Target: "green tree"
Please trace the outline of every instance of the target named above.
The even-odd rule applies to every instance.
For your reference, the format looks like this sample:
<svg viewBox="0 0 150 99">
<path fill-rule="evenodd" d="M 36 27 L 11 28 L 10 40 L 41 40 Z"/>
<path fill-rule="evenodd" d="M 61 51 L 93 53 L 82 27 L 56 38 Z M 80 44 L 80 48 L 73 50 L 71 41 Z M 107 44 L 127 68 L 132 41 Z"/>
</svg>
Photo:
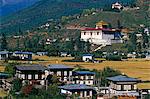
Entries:
<svg viewBox="0 0 150 99">
<path fill-rule="evenodd" d="M 47 91 L 51 93 L 52 96 L 56 96 L 59 95 L 59 90 L 57 84 L 55 84 L 48 86 L 48 87 Z"/>
<path fill-rule="evenodd" d="M 6 64 L 5 72 L 11 74 L 12 77 L 15 73 L 14 67 L 20 63 L 12 62 L 14 63 L 10 63 Z"/>
<path fill-rule="evenodd" d="M 128 43 L 128 51 L 131 52 L 136 51 L 136 48 L 137 44 L 136 46 L 137 42 L 137 38 L 136 33 L 132 33 L 129 35 L 129 39 L 130 39 Z"/>
<path fill-rule="evenodd" d="M 1 44 L 1 49 L 3 50 L 7 50 L 7 42 L 6 37 L 4 33 L 2 33 Z"/>
<path fill-rule="evenodd" d="M 12 91 L 15 92 L 19 92 L 21 90 L 22 86 L 22 80 L 17 78 L 18 79 L 14 79 L 12 83 L 13 83 L 13 87 Z"/>
<path fill-rule="evenodd" d="M 147 48 L 148 46 L 149 40 L 149 36 L 147 35 L 148 34 L 143 31 L 142 35 L 143 39 L 143 45 L 142 43 L 143 47 L 143 48 Z"/>
<path fill-rule="evenodd" d="M 85 42 L 86 46 L 85 45 L 86 51 L 86 52 L 90 52 L 91 48 L 91 45 L 89 41 Z"/>
<path fill-rule="evenodd" d="M 102 76 L 101 81 L 102 81 L 101 84 L 103 86 L 107 86 L 108 84 L 108 82 L 106 78 L 109 77 L 118 76 L 116 75 L 121 75 L 121 72 L 117 70 L 115 70 L 109 67 L 105 67 L 102 71 L 101 78 Z"/>
<path fill-rule="evenodd" d="M 138 42 L 137 45 L 137 49 L 140 53 L 142 49 L 142 45 L 141 42 Z"/>
</svg>

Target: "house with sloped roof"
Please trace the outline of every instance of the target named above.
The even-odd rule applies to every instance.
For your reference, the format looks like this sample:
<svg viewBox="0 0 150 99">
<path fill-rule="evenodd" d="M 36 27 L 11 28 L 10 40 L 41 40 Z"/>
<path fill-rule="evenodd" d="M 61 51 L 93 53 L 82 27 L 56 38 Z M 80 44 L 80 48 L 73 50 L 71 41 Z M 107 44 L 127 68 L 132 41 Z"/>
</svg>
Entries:
<svg viewBox="0 0 150 99">
<path fill-rule="evenodd" d="M 0 51 L 0 60 L 3 60 L 8 59 L 12 56 L 12 52 L 6 51 Z"/>
<path fill-rule="evenodd" d="M 59 64 L 52 64 L 47 67 L 50 73 L 50 74 L 54 75 L 58 75 L 57 76 L 59 79 L 59 81 L 68 83 L 71 82 L 72 78 L 72 71 L 74 68 L 70 66 Z"/>
<path fill-rule="evenodd" d="M 73 83 L 76 84 L 84 84 L 93 86 L 94 85 L 95 73 L 96 72 L 86 71 L 74 71 L 73 74 Z"/>
<path fill-rule="evenodd" d="M 123 75 L 117 75 L 119 76 L 109 77 L 106 79 L 108 80 L 110 85 L 109 84 L 110 92 L 113 96 L 133 96 L 138 97 L 139 95 L 139 94 L 138 90 L 137 85 L 140 81 L 139 79 L 134 78 Z"/>
<path fill-rule="evenodd" d="M 93 61 L 94 59 L 94 55 L 92 54 L 83 54 L 82 56 L 82 60 L 85 62 Z"/>
<path fill-rule="evenodd" d="M 25 52 L 19 51 L 15 51 L 13 54 L 13 56 L 18 58 L 22 60 L 32 60 L 32 54 L 34 53 L 30 52 Z"/>
<path fill-rule="evenodd" d="M 48 55 L 48 52 L 36 52 L 37 55 L 41 56 Z"/>
<path fill-rule="evenodd" d="M 90 86 L 83 84 L 66 84 L 68 85 L 60 86 L 59 85 L 59 89 L 62 91 L 60 91 L 62 95 L 63 94 L 70 96 L 74 94 L 76 94 L 76 95 L 80 97 L 78 98 L 83 98 L 92 99 L 94 92 L 94 88 Z"/>
<path fill-rule="evenodd" d="M 47 76 L 49 75 L 49 73 L 46 67 L 41 65 L 37 65 L 36 64 L 32 65 L 21 65 L 15 66 L 14 70 L 15 68 L 15 77 L 19 78 L 23 80 L 23 82 L 24 84 L 26 80 L 27 81 L 31 84 L 34 84 L 45 85 Z"/>
</svg>

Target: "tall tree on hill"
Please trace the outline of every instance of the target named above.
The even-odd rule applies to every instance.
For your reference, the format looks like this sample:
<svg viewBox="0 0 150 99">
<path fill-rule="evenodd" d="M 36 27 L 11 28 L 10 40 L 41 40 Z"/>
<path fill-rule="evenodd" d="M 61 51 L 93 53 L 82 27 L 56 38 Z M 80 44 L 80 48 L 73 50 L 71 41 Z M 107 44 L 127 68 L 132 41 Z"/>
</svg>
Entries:
<svg viewBox="0 0 150 99">
<path fill-rule="evenodd" d="M 145 33 L 143 29 L 142 33 L 143 41 L 143 45 L 142 43 L 143 47 L 144 48 L 148 48 L 149 38 L 149 37 L 146 32 Z"/>
<path fill-rule="evenodd" d="M 18 37 L 16 43 L 16 49 L 19 49 L 20 45 L 20 40 L 19 42 L 20 37 Z M 21 35 L 22 32 L 20 28 L 19 27 L 19 32 L 18 30 L 17 36 Z"/>
<path fill-rule="evenodd" d="M 6 37 L 4 33 L 2 33 L 1 44 L 1 50 L 7 50 L 7 42 Z"/>
<path fill-rule="evenodd" d="M 137 39 L 136 33 L 131 33 L 129 36 L 130 42 L 129 40 L 128 48 L 129 52 L 131 52 L 136 51 Z"/>
<path fill-rule="evenodd" d="M 90 52 L 91 48 L 91 45 L 89 41 L 85 42 L 86 44 L 85 49 L 86 47 L 85 51 L 86 49 L 86 52 Z"/>
<path fill-rule="evenodd" d="M 118 29 L 122 29 L 123 28 L 121 24 L 120 20 L 117 20 L 117 27 Z"/>
<path fill-rule="evenodd" d="M 138 42 L 137 45 L 137 49 L 140 53 L 141 52 L 142 46 L 141 42 Z"/>
</svg>

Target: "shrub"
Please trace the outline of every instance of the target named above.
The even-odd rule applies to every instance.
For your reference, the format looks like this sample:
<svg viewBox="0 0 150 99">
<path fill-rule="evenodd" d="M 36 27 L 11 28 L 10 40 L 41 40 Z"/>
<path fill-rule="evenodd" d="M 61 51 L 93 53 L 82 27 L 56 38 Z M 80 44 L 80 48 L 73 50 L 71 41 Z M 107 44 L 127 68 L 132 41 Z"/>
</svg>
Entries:
<svg viewBox="0 0 150 99">
<path fill-rule="evenodd" d="M 125 56 L 122 56 L 121 55 L 122 59 L 127 59 L 129 57 Z"/>
<path fill-rule="evenodd" d="M 106 60 L 117 61 L 121 61 L 121 56 L 115 55 L 108 55 L 107 57 L 106 55 Z"/>
</svg>

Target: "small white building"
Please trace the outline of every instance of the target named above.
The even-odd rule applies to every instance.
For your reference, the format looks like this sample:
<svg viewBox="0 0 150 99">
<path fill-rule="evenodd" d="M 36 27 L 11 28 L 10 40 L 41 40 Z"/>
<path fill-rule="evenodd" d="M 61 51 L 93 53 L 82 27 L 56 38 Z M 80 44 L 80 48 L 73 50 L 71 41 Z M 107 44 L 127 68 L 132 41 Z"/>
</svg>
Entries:
<svg viewBox="0 0 150 99">
<path fill-rule="evenodd" d="M 60 52 L 60 56 L 63 57 L 67 57 L 68 55 L 68 53 L 66 52 Z"/>
<path fill-rule="evenodd" d="M 32 60 L 32 54 L 34 53 L 30 52 L 25 52 L 17 51 L 12 54 L 14 55 L 12 56 L 17 57 L 22 60 Z"/>
<path fill-rule="evenodd" d="M 117 9 L 121 10 L 123 7 L 120 3 L 116 2 L 117 3 L 112 4 L 112 9 Z"/>
<path fill-rule="evenodd" d="M 93 61 L 94 59 L 94 55 L 92 54 L 83 54 L 82 56 L 82 60 L 85 62 Z"/>
<path fill-rule="evenodd" d="M 92 99 L 94 93 L 92 92 L 94 91 L 93 87 L 85 85 L 86 84 L 69 84 L 67 85 L 61 86 L 59 87 L 61 91 L 61 94 L 65 94 L 69 96 L 74 95 L 72 94 L 76 94 L 80 97 L 78 98 L 82 98 L 86 99 L 84 98 L 88 99 Z"/>
<path fill-rule="evenodd" d="M 48 52 L 37 52 L 36 54 L 40 56 L 43 56 L 48 54 Z"/>
</svg>

